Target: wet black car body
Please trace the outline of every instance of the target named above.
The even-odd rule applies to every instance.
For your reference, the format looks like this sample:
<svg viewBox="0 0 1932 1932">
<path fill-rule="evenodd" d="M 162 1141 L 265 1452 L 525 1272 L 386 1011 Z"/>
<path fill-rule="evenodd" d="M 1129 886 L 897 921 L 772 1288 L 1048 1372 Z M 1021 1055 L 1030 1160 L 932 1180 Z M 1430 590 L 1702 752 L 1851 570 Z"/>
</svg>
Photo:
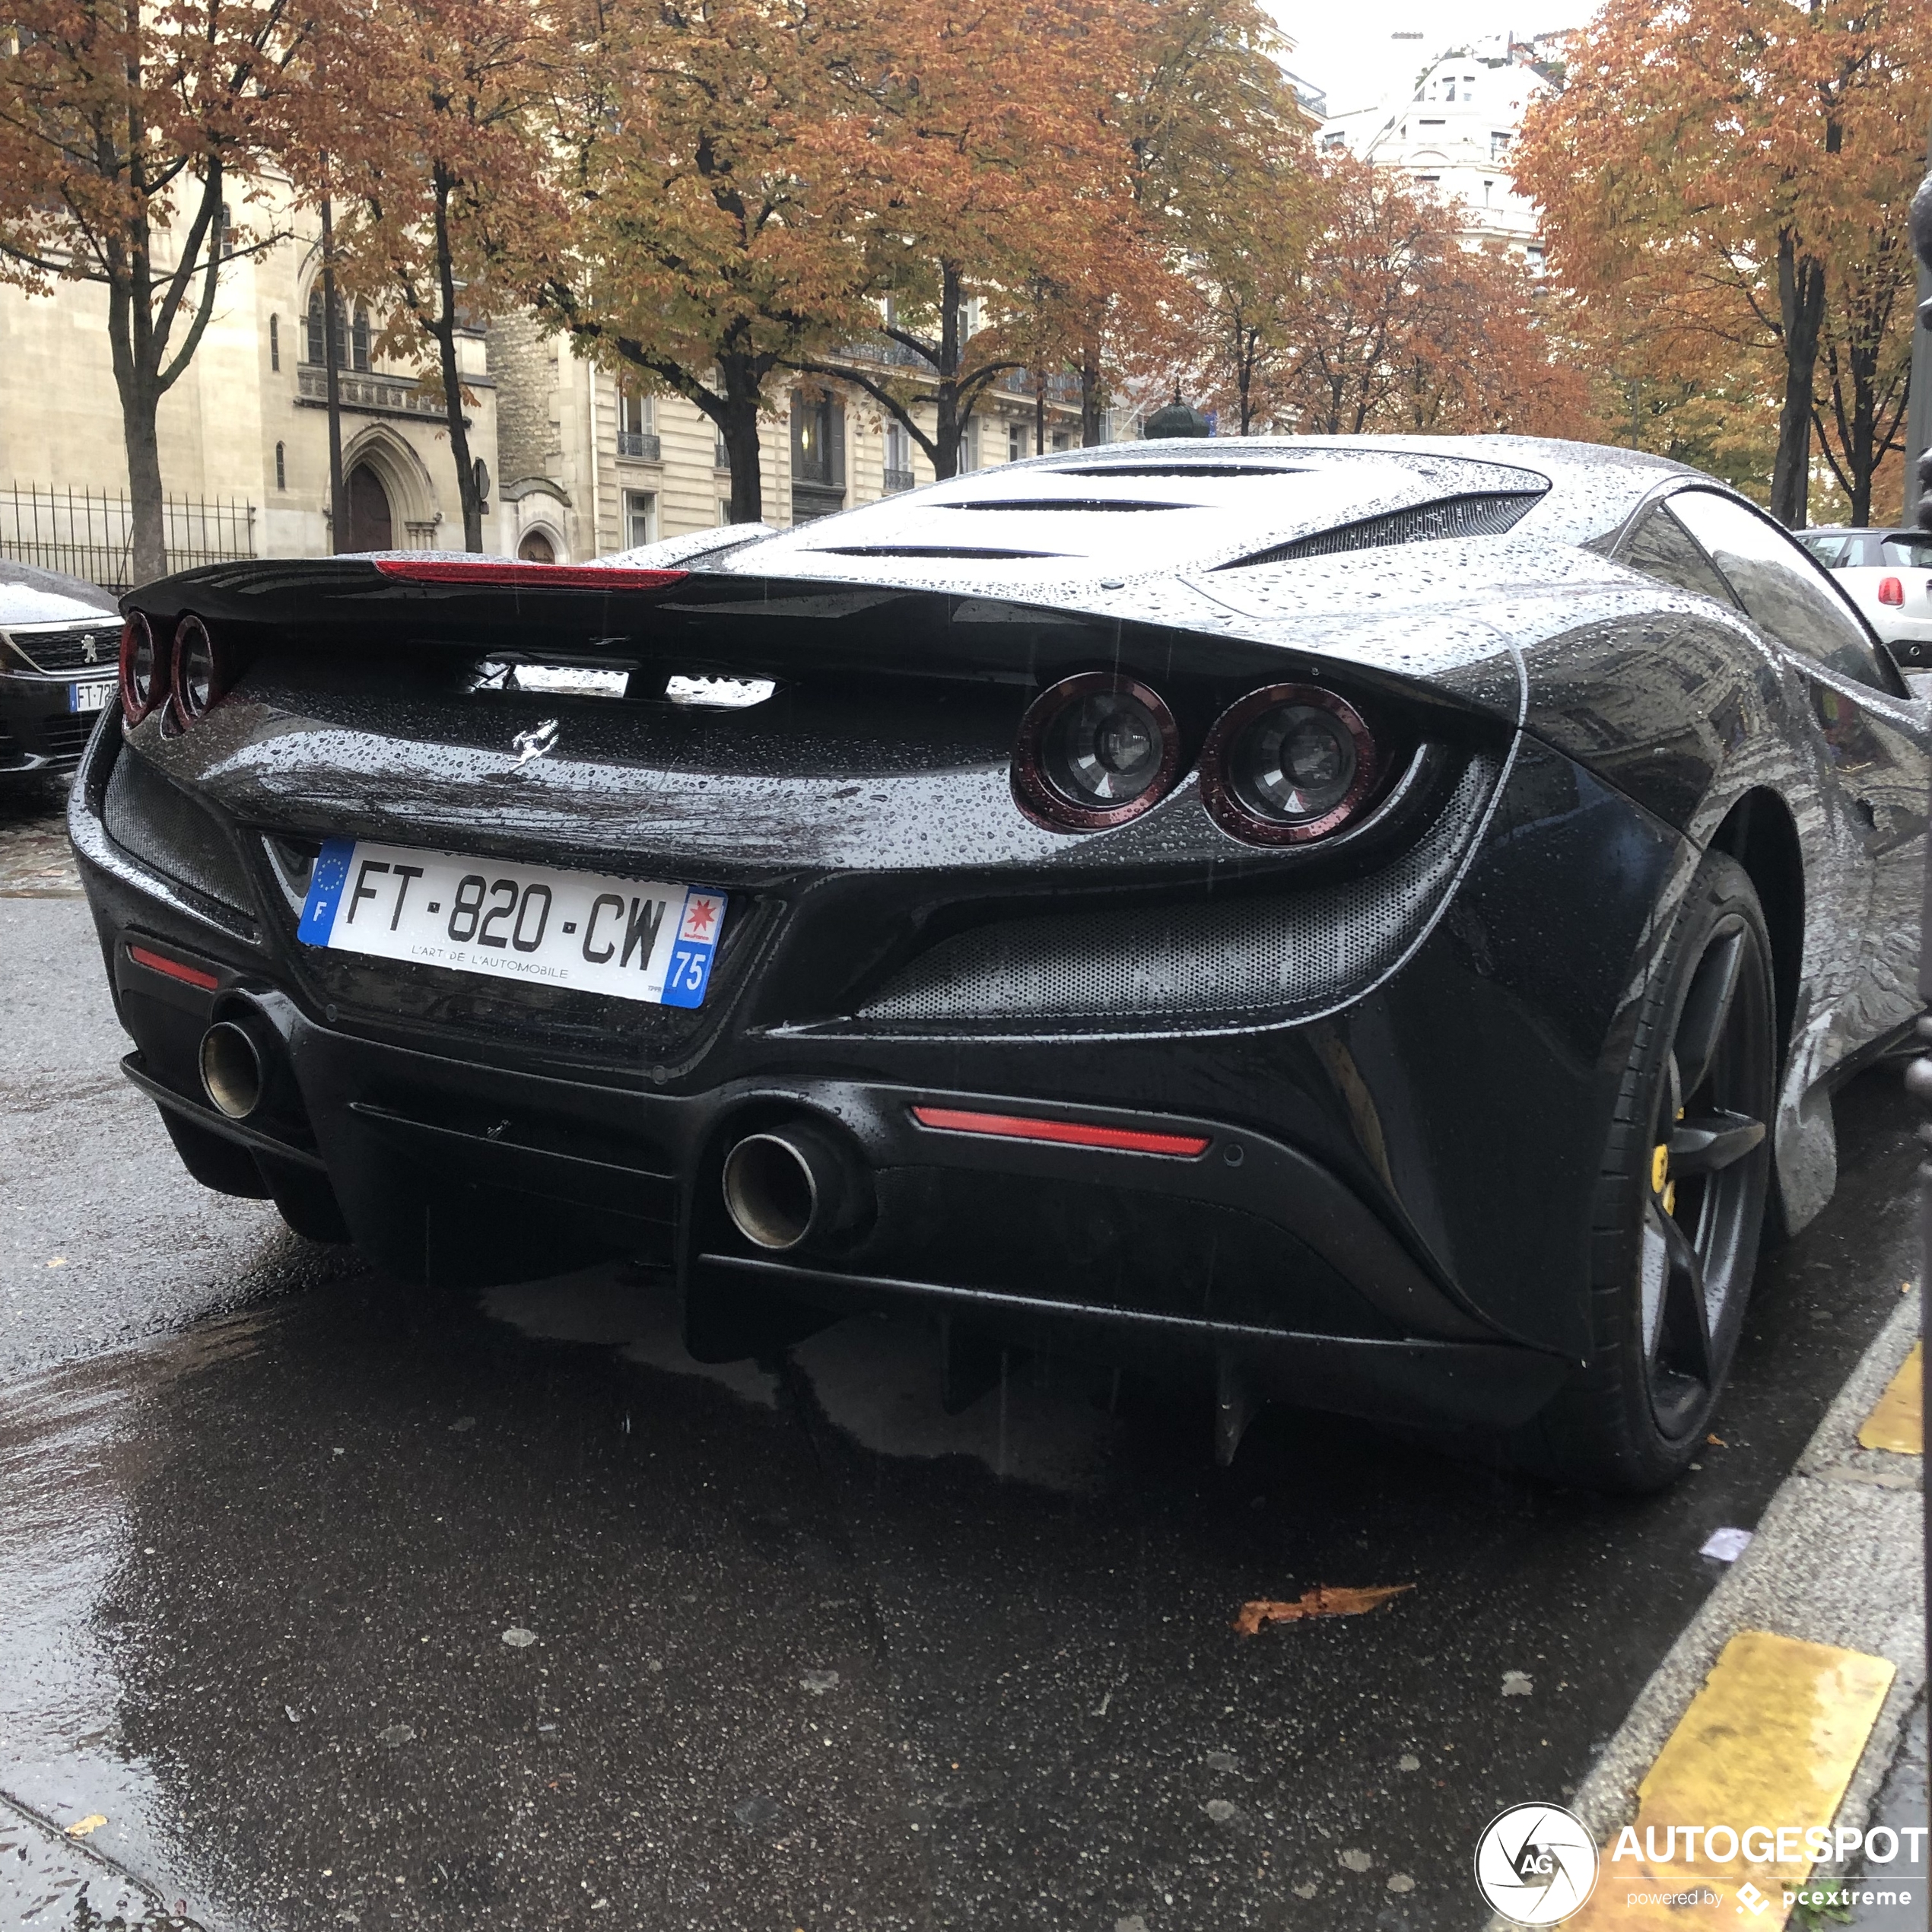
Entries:
<svg viewBox="0 0 1932 1932">
<path fill-rule="evenodd" d="M 100 710 L 112 694 L 122 621 L 112 596 L 82 580 L 16 562 L 0 560 L 0 783 L 43 771 L 69 772 L 75 767 Z"/>
<path fill-rule="evenodd" d="M 1910 1023 L 1926 801 L 1925 717 L 1848 604 L 1782 533 L 1693 472 L 1604 449 L 1488 440 L 1153 443 L 1070 453 L 966 478 L 781 534 L 725 532 L 621 560 L 665 575 L 338 558 L 198 570 L 133 596 L 166 673 L 170 638 L 195 640 L 188 693 L 98 732 L 75 792 L 71 826 L 141 1084 L 203 1181 L 274 1197 L 298 1228 L 353 1239 L 403 1282 L 481 1282 L 624 1255 L 676 1270 L 693 1350 L 712 1358 L 771 1349 L 844 1310 L 913 1304 L 937 1317 L 949 1400 L 971 1400 L 1003 1347 L 1034 1346 L 1211 1381 L 1224 1454 L 1259 1399 L 1505 1434 L 1542 1466 L 1592 1481 L 1654 1483 L 1688 1457 L 1723 1373 L 1766 1206 L 1798 1225 L 1834 1184 L 1831 1088 Z M 329 840 L 516 865 L 704 887 L 724 909 L 701 1004 L 678 1007 L 305 942 L 298 931 Z M 1286 828 L 1238 763 L 1276 756 L 1283 703 L 1347 720 L 1343 804 Z M 1139 796 L 1083 794 L 1077 699 L 1098 693 L 1152 774 Z M 238 1103 L 208 1035 L 246 1036 Z"/>
</svg>

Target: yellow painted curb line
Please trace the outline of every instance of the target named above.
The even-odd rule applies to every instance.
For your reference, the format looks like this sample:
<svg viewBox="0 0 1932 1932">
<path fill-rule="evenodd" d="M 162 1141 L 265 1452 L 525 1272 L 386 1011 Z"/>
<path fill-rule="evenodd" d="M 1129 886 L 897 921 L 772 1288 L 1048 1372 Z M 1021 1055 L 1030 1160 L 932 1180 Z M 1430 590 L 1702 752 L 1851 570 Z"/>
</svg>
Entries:
<svg viewBox="0 0 1932 1932">
<path fill-rule="evenodd" d="M 1861 1447 L 1915 1455 L 1924 1454 L 1922 1343 L 1915 1342 L 1896 1374 L 1858 1432 L 1857 1440 Z"/>
<path fill-rule="evenodd" d="M 1749 1630 L 1733 1635 L 1639 1787 L 1637 1821 L 1605 1848 L 1597 1889 L 1581 1911 L 1564 1923 L 1571 1932 L 1683 1932 L 1690 1928 L 1784 1926 L 1784 1886 L 1804 1880 L 1816 1861 L 1804 1834 L 1832 1824 L 1896 1672 L 1889 1660 Z M 1705 1852 L 1703 1835 L 1711 1826 L 1729 1827 L 1737 1841 L 1719 1845 L 1737 1855 L 1719 1860 Z"/>
</svg>

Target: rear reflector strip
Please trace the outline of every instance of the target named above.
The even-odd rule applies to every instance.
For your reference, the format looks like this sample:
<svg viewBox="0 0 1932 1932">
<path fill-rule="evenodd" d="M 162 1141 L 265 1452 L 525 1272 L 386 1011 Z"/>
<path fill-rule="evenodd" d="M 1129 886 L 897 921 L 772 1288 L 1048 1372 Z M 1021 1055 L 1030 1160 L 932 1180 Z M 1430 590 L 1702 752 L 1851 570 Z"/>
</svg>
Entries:
<svg viewBox="0 0 1932 1932">
<path fill-rule="evenodd" d="M 374 567 L 384 575 L 408 581 L 537 589 L 585 589 L 605 592 L 637 591 L 667 588 L 684 581 L 689 574 L 683 570 L 607 567 L 572 567 L 523 561 L 498 562 L 378 558 Z"/>
<path fill-rule="evenodd" d="M 217 989 L 221 983 L 216 975 L 168 958 L 138 945 L 130 943 L 128 949 L 129 958 L 136 964 L 180 982 L 202 990 L 211 991 Z"/>
<path fill-rule="evenodd" d="M 1196 1157 L 1211 1145 L 1208 1136 L 1168 1133 L 1072 1121 L 916 1105 L 910 1110 L 917 1123 L 926 1128 L 1018 1140 L 1032 1141 L 1179 1157 Z"/>
</svg>

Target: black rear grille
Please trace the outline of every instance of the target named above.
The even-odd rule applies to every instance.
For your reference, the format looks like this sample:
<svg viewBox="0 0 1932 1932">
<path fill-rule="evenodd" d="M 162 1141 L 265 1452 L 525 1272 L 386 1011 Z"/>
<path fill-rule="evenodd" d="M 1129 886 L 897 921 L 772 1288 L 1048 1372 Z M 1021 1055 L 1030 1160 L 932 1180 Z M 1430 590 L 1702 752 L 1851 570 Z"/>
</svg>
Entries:
<svg viewBox="0 0 1932 1932">
<path fill-rule="evenodd" d="M 38 670 L 49 674 L 99 669 L 115 665 L 118 661 L 119 631 L 116 620 L 105 615 L 100 622 L 56 632 L 10 632 L 14 647 Z"/>
<path fill-rule="evenodd" d="M 1127 1031 L 1202 1015 L 1305 1013 L 1355 994 L 1396 962 L 1439 906 L 1500 774 L 1492 760 L 1473 757 L 1437 821 L 1396 864 L 1345 884 L 1276 895 L 1144 910 L 1044 914 L 997 922 L 948 938 L 913 961 L 856 1016 L 860 1024 L 1009 1031 L 1047 1021 Z"/>
<path fill-rule="evenodd" d="M 222 907 L 247 916 L 253 911 L 253 896 L 240 860 L 222 825 L 208 810 L 158 774 L 139 753 L 129 748 L 116 760 L 106 790 L 103 815 L 108 835 L 121 847 L 155 871 Z"/>
<path fill-rule="evenodd" d="M 98 714 L 86 713 L 48 720 L 41 723 L 40 730 L 46 751 L 58 770 L 70 772 L 77 766 L 93 730 Z"/>
<path fill-rule="evenodd" d="M 1501 534 L 1512 528 L 1545 492 L 1525 491 L 1466 494 L 1407 508 L 1289 542 L 1216 567 L 1228 570 L 1436 539 Z"/>
</svg>

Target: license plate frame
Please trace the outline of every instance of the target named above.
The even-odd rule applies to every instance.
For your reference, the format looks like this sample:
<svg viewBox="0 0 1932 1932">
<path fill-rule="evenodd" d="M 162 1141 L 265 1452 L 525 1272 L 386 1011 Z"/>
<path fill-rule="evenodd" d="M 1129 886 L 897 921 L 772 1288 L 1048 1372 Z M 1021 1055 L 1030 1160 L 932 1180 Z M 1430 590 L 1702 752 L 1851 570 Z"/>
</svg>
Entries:
<svg viewBox="0 0 1932 1932">
<path fill-rule="evenodd" d="M 593 993 L 642 1003 L 694 1009 L 703 1003 L 729 899 L 721 890 L 679 882 L 646 880 L 345 837 L 325 840 L 304 902 L 297 937 L 319 949 L 435 967 L 485 977 Z"/>
</svg>

